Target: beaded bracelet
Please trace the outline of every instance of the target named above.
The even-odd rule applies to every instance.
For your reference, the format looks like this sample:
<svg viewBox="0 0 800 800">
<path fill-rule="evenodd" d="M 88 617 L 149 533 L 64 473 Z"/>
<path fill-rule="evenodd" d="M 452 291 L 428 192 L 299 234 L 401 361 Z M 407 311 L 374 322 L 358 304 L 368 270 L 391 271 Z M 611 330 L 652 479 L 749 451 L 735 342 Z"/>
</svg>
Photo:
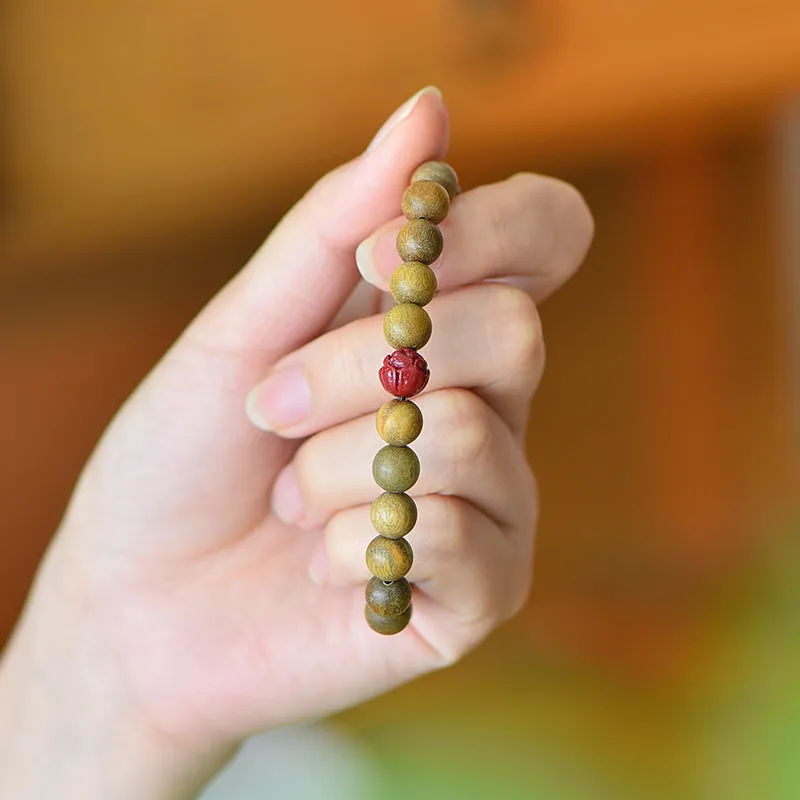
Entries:
<svg viewBox="0 0 800 800">
<path fill-rule="evenodd" d="M 366 563 L 373 576 L 366 586 L 365 618 L 371 628 L 381 634 L 391 635 L 402 631 L 411 620 L 411 586 L 405 577 L 413 564 L 413 550 L 405 538 L 417 522 L 417 506 L 407 492 L 418 480 L 420 469 L 418 457 L 408 445 L 420 435 L 423 423 L 421 411 L 409 398 L 421 392 L 429 381 L 429 371 L 426 361 L 417 351 L 429 341 L 432 329 L 431 320 L 423 307 L 432 300 L 437 290 L 437 279 L 430 265 L 442 254 L 443 238 L 437 225 L 445 219 L 452 199 L 459 191 L 456 173 L 444 162 L 427 162 L 416 169 L 402 199 L 402 210 L 408 221 L 397 237 L 397 251 L 404 263 L 396 269 L 391 278 L 390 291 L 397 304 L 385 315 L 384 336 L 394 351 L 385 357 L 379 376 L 382 387 L 396 398 L 383 404 L 377 413 L 376 428 L 386 445 L 380 449 L 373 460 L 372 471 L 375 481 L 384 492 L 372 504 L 370 514 L 372 524 L 378 534 L 367 546 Z"/>
</svg>

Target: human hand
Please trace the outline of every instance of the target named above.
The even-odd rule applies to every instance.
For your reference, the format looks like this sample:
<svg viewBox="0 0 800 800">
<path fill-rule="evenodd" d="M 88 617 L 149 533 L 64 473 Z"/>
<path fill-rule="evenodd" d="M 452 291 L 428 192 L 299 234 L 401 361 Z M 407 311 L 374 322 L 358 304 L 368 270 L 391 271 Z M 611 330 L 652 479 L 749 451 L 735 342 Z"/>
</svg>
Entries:
<svg viewBox="0 0 800 800">
<path fill-rule="evenodd" d="M 443 229 L 446 247 L 438 269 L 440 293 L 428 307 L 435 333 L 424 353 L 433 374 L 426 392 L 417 398 L 426 426 L 414 446 L 423 468 L 412 493 L 418 499 L 419 521 L 413 533 L 414 616 L 408 630 L 391 639 L 373 633 L 363 619 L 366 543 L 373 537 L 368 506 L 378 491 L 370 476 L 371 457 L 382 444 L 374 428 L 374 412 L 386 398 L 376 376 L 385 352 L 380 311 L 389 274 L 400 261 L 392 251 L 400 197 L 415 166 L 445 154 L 448 136 L 448 114 L 437 93 L 425 92 L 399 114 L 366 153 L 326 176 L 292 209 L 241 273 L 214 298 L 121 409 L 86 467 L 38 579 L 25 616 L 0 674 L 0 742 L 12 729 L 25 731 L 31 713 L 54 736 L 60 725 L 82 754 L 103 740 L 107 759 L 97 783 L 79 784 L 74 797 L 171 797 L 202 777 L 202 762 L 217 764 L 237 741 L 254 731 L 336 711 L 455 661 L 521 607 L 529 589 L 536 495 L 522 446 L 529 402 L 543 370 L 544 350 L 535 303 L 563 282 L 579 266 L 592 236 L 592 220 L 577 191 L 555 180 L 525 174 L 457 197 Z M 36 755 L 15 744 L 1 757 L 18 764 Z M 28 683 L 39 680 L 35 715 L 25 701 Z M 359 283 L 353 253 L 377 230 L 359 252 L 359 267 L 370 283 Z"/>
</svg>

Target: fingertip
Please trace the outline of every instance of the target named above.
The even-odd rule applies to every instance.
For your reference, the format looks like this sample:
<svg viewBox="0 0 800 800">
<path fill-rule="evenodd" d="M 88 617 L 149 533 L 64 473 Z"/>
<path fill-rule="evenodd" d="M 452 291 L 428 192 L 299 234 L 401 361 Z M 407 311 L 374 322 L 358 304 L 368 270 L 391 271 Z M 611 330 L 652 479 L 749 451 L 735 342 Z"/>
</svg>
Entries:
<svg viewBox="0 0 800 800">
<path fill-rule="evenodd" d="M 414 170 L 425 161 L 443 158 L 449 146 L 449 112 L 440 91 L 435 87 L 426 87 L 404 104 L 378 132 L 368 148 L 358 160 L 368 171 L 377 170 L 385 181 L 391 174 L 400 179 L 399 185 L 401 192 Z M 403 170 L 401 175 L 398 171 L 399 166 Z"/>
<path fill-rule="evenodd" d="M 442 93 L 436 86 L 430 85 L 420 90 L 393 112 L 377 132 L 365 150 L 367 154 L 375 151 L 397 125 L 409 116 L 423 99 L 429 96 L 440 105 L 444 106 Z"/>
<path fill-rule="evenodd" d="M 311 410 L 311 396 L 309 384 L 301 365 L 296 364 L 276 369 L 266 379 L 251 390 L 246 399 L 246 412 L 252 423 L 262 430 L 284 434 L 300 425 L 309 417 Z"/>
<path fill-rule="evenodd" d="M 366 281 L 382 291 L 388 291 L 392 274 L 402 261 L 396 251 L 396 235 L 405 223 L 405 219 L 395 219 L 383 226 L 360 244 L 356 251 L 356 260 L 359 271 Z"/>
<path fill-rule="evenodd" d="M 260 390 L 260 386 L 255 386 L 248 394 L 245 401 L 245 412 L 249 420 L 256 428 L 269 433 L 272 429 L 260 413 L 258 407 L 258 403 Z"/>
<path fill-rule="evenodd" d="M 384 282 L 375 270 L 373 255 L 374 246 L 378 235 L 373 234 L 359 244 L 356 250 L 355 256 L 357 267 L 363 279 L 369 283 L 381 288 Z"/>
<path fill-rule="evenodd" d="M 275 481 L 272 492 L 271 503 L 272 511 L 278 519 L 287 524 L 294 524 L 301 525 L 303 521 L 304 509 L 304 504 L 294 468 L 291 464 L 284 468 Z"/>
</svg>

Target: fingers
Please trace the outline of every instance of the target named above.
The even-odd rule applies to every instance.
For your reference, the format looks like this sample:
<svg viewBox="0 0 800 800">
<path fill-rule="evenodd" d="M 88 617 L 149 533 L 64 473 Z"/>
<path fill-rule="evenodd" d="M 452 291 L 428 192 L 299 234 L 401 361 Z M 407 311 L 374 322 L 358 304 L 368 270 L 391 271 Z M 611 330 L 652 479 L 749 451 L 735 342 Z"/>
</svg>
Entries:
<svg viewBox="0 0 800 800">
<path fill-rule="evenodd" d="M 438 90 L 430 88 L 417 95 L 395 114 L 392 127 L 382 129 L 367 152 L 325 176 L 292 208 L 250 262 L 194 323 L 191 334 L 211 343 L 215 350 L 226 348 L 238 354 L 256 353 L 262 365 L 271 363 L 325 329 L 357 282 L 353 253 L 359 242 L 396 213 L 398 201 L 414 169 L 423 161 L 441 156 L 447 148 L 449 117 Z"/>
<path fill-rule="evenodd" d="M 423 396 L 418 400 L 425 419 L 425 427 L 413 447 L 422 465 L 421 476 L 409 493 L 415 496 L 438 493 L 457 496 L 470 502 L 499 525 L 514 529 L 520 527 L 531 493 L 530 473 L 523 452 L 502 420 L 475 393 L 451 388 Z M 283 521 L 311 528 L 323 527 L 334 514 L 346 508 L 370 503 L 380 491 L 373 480 L 369 466 L 382 443 L 375 430 L 374 417 L 369 415 L 326 430 L 310 438 L 298 449 L 293 461 L 278 478 L 273 489 L 273 510 Z"/>
<path fill-rule="evenodd" d="M 594 226 L 590 212 L 579 192 L 569 185 L 556 179 L 525 173 L 495 184 L 479 187 L 455 198 L 448 217 L 441 226 L 445 241 L 443 254 L 435 266 L 440 291 L 449 291 L 460 286 L 491 278 L 503 278 L 528 291 L 537 302 L 562 285 L 575 271 L 583 260 L 592 238 Z M 395 249 L 395 236 L 406 220 L 399 216 L 383 226 L 359 246 L 356 257 L 359 269 L 365 279 L 387 292 L 390 276 L 400 262 Z"/>
<path fill-rule="evenodd" d="M 451 387 L 472 388 L 506 421 L 519 438 L 523 435 L 531 396 L 544 369 L 544 349 L 538 315 L 531 299 L 518 289 L 496 284 L 482 284 L 441 296 L 428 306 L 435 333 L 423 353 L 432 372 L 428 391 Z M 247 406 L 252 419 L 260 427 L 274 430 L 286 437 L 302 437 L 376 409 L 387 398 L 376 375 L 387 349 L 382 330 L 382 317 L 374 315 L 325 334 L 278 364 L 272 375 L 252 392 Z"/>
<path fill-rule="evenodd" d="M 421 594 L 437 605 L 437 612 L 440 616 L 443 610 L 457 614 L 462 622 L 476 624 L 485 621 L 492 625 L 515 614 L 525 601 L 530 587 L 533 543 L 533 523 L 519 526 L 511 532 L 501 529 L 476 507 L 460 498 L 440 495 L 426 495 L 418 499 L 419 521 L 407 538 L 414 549 L 414 563 L 407 577 L 414 585 L 417 603 Z M 330 520 L 323 538 L 312 558 L 310 571 L 315 582 L 335 585 L 362 585 L 371 577 L 365 562 L 364 551 L 375 534 L 370 522 L 368 505 L 341 511 Z"/>
<path fill-rule="evenodd" d="M 442 157 L 447 144 L 448 116 L 439 94 L 427 91 L 405 108 L 375 147 L 322 179 L 285 217 L 244 270 L 206 307 L 127 403 L 84 474 L 80 496 L 91 497 L 93 493 L 116 497 L 119 505 L 131 509 L 123 524 L 96 525 L 115 532 L 108 545 L 118 553 L 122 542 L 139 552 L 163 553 L 168 546 L 182 554 L 206 551 L 240 535 L 259 521 L 267 511 L 269 487 L 293 449 L 292 443 L 258 433 L 241 412 L 246 394 L 277 359 L 323 331 L 358 280 L 353 251 L 361 240 L 396 213 L 397 204 L 413 170 L 424 160 Z M 171 519 L 169 542 L 164 537 L 164 526 L 145 516 L 149 510 L 153 519 Z M 92 512 L 90 503 L 72 505 L 73 517 Z M 201 511 L 198 502 L 197 486 L 204 486 Z"/>
</svg>

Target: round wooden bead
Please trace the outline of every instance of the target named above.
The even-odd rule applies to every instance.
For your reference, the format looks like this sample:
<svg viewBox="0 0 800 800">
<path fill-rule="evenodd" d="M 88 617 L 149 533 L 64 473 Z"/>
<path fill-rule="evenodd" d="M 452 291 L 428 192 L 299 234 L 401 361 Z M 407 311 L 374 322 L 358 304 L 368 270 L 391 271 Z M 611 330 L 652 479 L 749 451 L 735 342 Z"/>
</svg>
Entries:
<svg viewBox="0 0 800 800">
<path fill-rule="evenodd" d="M 386 492 L 373 501 L 370 511 L 370 518 L 373 526 L 380 535 L 391 539 L 405 537 L 415 526 L 417 519 L 417 508 L 413 499 L 405 493 L 392 493 Z"/>
<path fill-rule="evenodd" d="M 431 181 L 419 181 L 411 184 L 405 191 L 402 200 L 402 210 L 407 219 L 426 219 L 435 224 L 439 224 L 446 218 L 450 205 L 450 197 L 446 189 L 439 183 Z"/>
<path fill-rule="evenodd" d="M 401 303 L 390 309 L 385 316 L 383 328 L 385 337 L 390 346 L 400 349 L 406 348 L 416 350 L 421 348 L 429 341 L 432 331 L 432 324 L 429 316 L 423 308 L 413 303 Z"/>
<path fill-rule="evenodd" d="M 438 227 L 430 221 L 423 219 L 414 219 L 407 222 L 397 235 L 396 244 L 397 252 L 404 261 L 419 261 L 426 264 L 430 264 L 440 256 L 443 248 L 443 236 Z"/>
<path fill-rule="evenodd" d="M 380 634 L 387 635 L 393 635 L 398 633 L 404 629 L 408 624 L 411 618 L 412 610 L 411 606 L 401 614 L 390 617 L 384 617 L 377 614 L 367 605 L 365 608 L 365 618 L 371 629 Z"/>
<path fill-rule="evenodd" d="M 418 437 L 423 427 L 423 416 L 417 405 L 409 400 L 390 400 L 382 405 L 377 413 L 376 422 L 376 429 L 381 438 L 389 444 L 397 446 L 408 445 Z"/>
<path fill-rule="evenodd" d="M 373 576 L 368 583 L 365 590 L 366 605 L 376 614 L 383 617 L 391 617 L 399 615 L 406 611 L 411 603 L 412 595 L 411 584 L 404 578 L 389 583 Z"/>
<path fill-rule="evenodd" d="M 411 568 L 413 561 L 413 551 L 407 540 L 402 538 L 392 539 L 377 535 L 369 544 L 366 551 L 366 563 L 371 573 L 376 577 L 385 581 L 396 581 L 405 576 Z"/>
<path fill-rule="evenodd" d="M 420 468 L 418 457 L 410 448 L 403 446 L 386 445 L 377 452 L 373 460 L 372 473 L 375 481 L 385 492 L 400 493 L 405 492 L 415 484 L 419 476 Z"/>
<path fill-rule="evenodd" d="M 397 303 L 412 303 L 423 306 L 430 302 L 437 293 L 437 279 L 435 274 L 429 266 L 420 262 L 412 261 L 403 264 L 394 271 L 390 283 L 390 292 Z"/>
<path fill-rule="evenodd" d="M 442 185 L 446 189 L 451 201 L 460 191 L 457 176 L 453 168 L 443 162 L 431 161 L 423 164 L 414 171 L 411 179 L 412 183 L 419 181 L 433 181 Z"/>
</svg>

